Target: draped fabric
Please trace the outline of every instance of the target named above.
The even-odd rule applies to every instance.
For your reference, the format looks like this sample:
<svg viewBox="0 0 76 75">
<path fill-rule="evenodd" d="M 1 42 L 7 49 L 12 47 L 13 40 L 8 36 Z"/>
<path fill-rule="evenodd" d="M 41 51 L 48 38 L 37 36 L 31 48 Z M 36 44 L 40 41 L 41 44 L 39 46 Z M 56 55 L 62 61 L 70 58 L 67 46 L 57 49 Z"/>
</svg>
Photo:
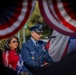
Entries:
<svg viewBox="0 0 76 75">
<path fill-rule="evenodd" d="M 52 38 L 50 41 L 49 51 L 49 55 L 50 55 L 56 63 L 58 61 L 61 60 L 62 57 L 66 55 L 67 51 L 66 51 L 68 46 L 69 38 L 71 37 L 67 36 L 66 36 L 54 30 L 52 34 L 52 36 L 56 36 L 56 38 Z"/>
<path fill-rule="evenodd" d="M 39 0 L 39 6 L 42 17 L 43 17 L 47 24 L 50 28 L 54 29 L 53 34 L 52 32 L 52 36 L 56 36 L 56 38 L 52 38 L 50 41 L 50 44 L 49 43 L 48 41 L 49 46 L 48 44 L 46 47 L 47 48 L 49 48 L 49 54 L 53 59 L 55 62 L 60 60 L 61 58 L 65 56 L 67 51 L 66 51 L 68 48 L 69 40 L 70 36 L 76 36 L 76 12 L 75 10 L 76 6 L 76 2 L 75 0 L 71 1 L 73 0 Z"/>
<path fill-rule="evenodd" d="M 54 29 L 62 34 L 70 36 L 76 36 L 76 17 L 75 13 L 76 1 L 75 0 L 71 1 L 73 0 L 39 0 L 39 7 L 42 15 L 47 24 L 47 26 L 48 24 L 50 28 Z"/>
<path fill-rule="evenodd" d="M 76 7 L 76 1 L 74 0 L 37 0 L 39 2 L 39 6 L 40 12 L 45 21 L 50 28 L 54 29 L 62 34 L 70 36 L 76 36 L 76 9 L 75 11 Z M 34 9 L 36 1 L 36 0 L 10 0 L 12 1 L 8 0 L 6 1 L 2 0 L 1 2 L 0 0 L 0 39 L 6 38 L 13 35 L 19 31 L 24 25 L 28 20 L 28 19 L 32 13 Z"/>
<path fill-rule="evenodd" d="M 36 1 L 37 0 L 9 0 L 5 1 L 3 0 L 1 1 L 0 2 L 0 39 L 6 38 L 13 35 L 21 29 L 24 25 L 32 13 L 33 12 Z"/>
</svg>

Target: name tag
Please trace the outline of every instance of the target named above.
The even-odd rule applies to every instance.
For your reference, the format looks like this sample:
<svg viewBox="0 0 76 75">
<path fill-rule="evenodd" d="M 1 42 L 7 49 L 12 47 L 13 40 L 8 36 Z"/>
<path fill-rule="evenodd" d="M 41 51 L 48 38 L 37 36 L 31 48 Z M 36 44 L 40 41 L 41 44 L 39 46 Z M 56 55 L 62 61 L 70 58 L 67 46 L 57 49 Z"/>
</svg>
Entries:
<svg viewBox="0 0 76 75">
<path fill-rule="evenodd" d="M 31 52 L 32 55 L 36 54 L 34 53 L 36 52 Z"/>
</svg>

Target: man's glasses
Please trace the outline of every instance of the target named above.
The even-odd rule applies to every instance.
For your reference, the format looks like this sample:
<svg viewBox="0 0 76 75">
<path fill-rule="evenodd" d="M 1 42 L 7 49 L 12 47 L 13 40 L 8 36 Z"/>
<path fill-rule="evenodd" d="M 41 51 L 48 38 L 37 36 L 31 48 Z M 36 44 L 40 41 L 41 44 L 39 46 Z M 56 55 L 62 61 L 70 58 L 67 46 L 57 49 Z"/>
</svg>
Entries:
<svg viewBox="0 0 76 75">
<path fill-rule="evenodd" d="M 36 32 L 38 35 L 42 35 L 42 33 L 40 32 Z"/>
</svg>

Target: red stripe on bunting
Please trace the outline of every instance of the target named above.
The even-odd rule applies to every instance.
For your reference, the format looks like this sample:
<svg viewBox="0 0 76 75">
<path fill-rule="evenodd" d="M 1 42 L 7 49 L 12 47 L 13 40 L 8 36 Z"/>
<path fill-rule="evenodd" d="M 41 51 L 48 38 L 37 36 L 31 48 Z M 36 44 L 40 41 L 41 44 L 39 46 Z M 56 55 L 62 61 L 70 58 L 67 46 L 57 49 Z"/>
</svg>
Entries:
<svg viewBox="0 0 76 75">
<path fill-rule="evenodd" d="M 48 40 L 48 41 L 45 47 L 48 51 L 50 47 L 50 41 L 52 40 Z"/>
<path fill-rule="evenodd" d="M 76 33 L 73 32 L 73 33 L 65 31 L 61 29 L 52 23 L 47 16 L 45 12 L 43 4 L 43 0 L 39 0 L 39 6 L 41 14 L 49 27 L 56 30 L 61 33 L 67 35 L 72 36 L 76 36 Z M 50 10 L 50 14 L 52 14 L 53 15 L 51 9 Z M 49 7 L 49 6 L 48 5 L 48 7 Z M 54 17 L 55 16 L 53 16 L 53 17 Z M 56 18 L 55 17 L 55 19 L 56 19 Z"/>
<path fill-rule="evenodd" d="M 68 49 L 69 42 L 68 42 L 65 49 L 63 54 L 62 57 L 63 58 L 66 56 Z"/>
<path fill-rule="evenodd" d="M 66 21 L 62 16 L 60 13 L 59 9 L 56 7 L 58 7 L 57 4 L 57 0 L 51 0 L 53 1 L 54 9 L 57 14 L 58 17 L 63 24 L 63 25 L 72 30 L 76 32 L 76 28 L 74 26 L 67 22 Z"/>
<path fill-rule="evenodd" d="M 63 6 L 65 9 L 65 10 L 70 17 L 74 20 L 76 20 L 75 14 L 76 15 L 72 10 L 72 8 L 70 8 L 67 1 L 64 1 L 62 0 L 63 4 Z"/>
</svg>

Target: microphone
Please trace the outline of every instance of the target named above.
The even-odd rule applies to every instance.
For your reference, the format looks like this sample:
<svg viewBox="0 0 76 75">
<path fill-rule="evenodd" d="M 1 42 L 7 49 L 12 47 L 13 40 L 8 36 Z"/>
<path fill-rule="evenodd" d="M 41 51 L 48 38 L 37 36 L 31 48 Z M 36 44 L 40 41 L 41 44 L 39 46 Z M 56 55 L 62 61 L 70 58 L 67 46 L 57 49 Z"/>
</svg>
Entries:
<svg viewBox="0 0 76 75">
<path fill-rule="evenodd" d="M 56 38 L 56 36 L 48 36 L 48 39 L 51 40 L 52 38 Z"/>
</svg>

